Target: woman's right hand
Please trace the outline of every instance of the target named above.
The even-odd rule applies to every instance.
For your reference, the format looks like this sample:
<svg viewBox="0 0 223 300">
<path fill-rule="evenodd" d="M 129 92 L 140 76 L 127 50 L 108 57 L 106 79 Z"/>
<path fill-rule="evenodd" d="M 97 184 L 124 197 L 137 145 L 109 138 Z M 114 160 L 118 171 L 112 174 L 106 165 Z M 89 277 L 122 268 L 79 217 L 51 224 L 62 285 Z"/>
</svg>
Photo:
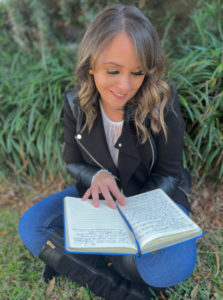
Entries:
<svg viewBox="0 0 223 300">
<path fill-rule="evenodd" d="M 120 205 L 123 206 L 127 203 L 124 196 L 119 189 L 114 178 L 111 174 L 103 171 L 96 175 L 92 183 L 90 188 L 86 191 L 82 198 L 83 201 L 87 200 L 90 196 L 92 197 L 92 201 L 94 206 L 97 207 L 99 206 L 99 193 L 101 193 L 106 201 L 109 207 L 115 209 L 116 205 L 114 200 L 112 196 L 113 195 Z"/>
</svg>

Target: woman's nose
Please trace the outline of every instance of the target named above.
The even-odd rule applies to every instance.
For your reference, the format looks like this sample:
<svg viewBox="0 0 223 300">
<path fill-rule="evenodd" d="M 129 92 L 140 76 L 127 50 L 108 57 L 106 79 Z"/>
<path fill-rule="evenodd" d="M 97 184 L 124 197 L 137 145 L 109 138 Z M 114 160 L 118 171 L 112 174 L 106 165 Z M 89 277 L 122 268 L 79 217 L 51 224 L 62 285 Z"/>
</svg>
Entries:
<svg viewBox="0 0 223 300">
<path fill-rule="evenodd" d="M 117 87 L 118 88 L 118 92 L 121 94 L 127 93 L 130 89 L 131 85 L 129 76 L 121 76 L 119 79 Z"/>
</svg>

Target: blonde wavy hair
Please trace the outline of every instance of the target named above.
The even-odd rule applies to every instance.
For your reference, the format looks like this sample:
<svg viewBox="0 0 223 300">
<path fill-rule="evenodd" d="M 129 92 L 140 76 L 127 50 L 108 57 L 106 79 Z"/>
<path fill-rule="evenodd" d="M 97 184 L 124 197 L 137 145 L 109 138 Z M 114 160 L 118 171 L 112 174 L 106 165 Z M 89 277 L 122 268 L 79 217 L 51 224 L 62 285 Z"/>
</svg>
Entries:
<svg viewBox="0 0 223 300">
<path fill-rule="evenodd" d="M 79 95 L 80 105 L 85 115 L 85 123 L 82 130 L 86 128 L 90 131 L 97 116 L 98 112 L 97 106 L 98 92 L 94 82 L 94 77 L 89 72 L 90 69 L 94 69 L 95 63 L 101 52 L 116 35 L 121 32 L 126 32 L 132 40 L 134 44 L 139 62 L 145 75 L 144 81 L 136 94 L 126 105 L 134 108 L 134 117 L 137 135 L 139 142 L 143 144 L 148 139 L 149 131 L 145 124 L 146 119 L 149 114 L 150 118 L 150 125 L 152 132 L 156 134 L 162 131 L 167 141 L 167 131 L 164 119 L 164 109 L 168 101 L 170 94 L 170 87 L 161 77 L 164 71 L 164 57 L 157 32 L 149 21 L 140 10 L 133 6 L 120 4 L 105 7 L 95 18 L 88 28 L 80 44 L 76 73 L 77 80 L 80 86 Z"/>
</svg>

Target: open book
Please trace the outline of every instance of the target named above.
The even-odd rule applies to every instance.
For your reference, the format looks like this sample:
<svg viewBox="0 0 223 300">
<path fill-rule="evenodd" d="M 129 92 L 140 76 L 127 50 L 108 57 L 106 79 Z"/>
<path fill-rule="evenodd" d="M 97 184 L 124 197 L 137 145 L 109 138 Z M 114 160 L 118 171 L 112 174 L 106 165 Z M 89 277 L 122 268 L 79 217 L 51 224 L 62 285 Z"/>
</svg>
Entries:
<svg viewBox="0 0 223 300">
<path fill-rule="evenodd" d="M 97 209 L 92 204 L 91 200 L 83 201 L 79 198 L 71 197 L 65 197 L 64 202 L 65 248 L 68 252 L 91 253 L 140 255 L 183 242 L 195 238 L 201 237 L 203 233 L 200 227 L 195 223 L 160 189 L 159 189 L 126 198 L 126 206 L 119 206 L 117 203 L 117 209 L 111 209 L 104 200 L 100 200 L 100 205 Z"/>
</svg>

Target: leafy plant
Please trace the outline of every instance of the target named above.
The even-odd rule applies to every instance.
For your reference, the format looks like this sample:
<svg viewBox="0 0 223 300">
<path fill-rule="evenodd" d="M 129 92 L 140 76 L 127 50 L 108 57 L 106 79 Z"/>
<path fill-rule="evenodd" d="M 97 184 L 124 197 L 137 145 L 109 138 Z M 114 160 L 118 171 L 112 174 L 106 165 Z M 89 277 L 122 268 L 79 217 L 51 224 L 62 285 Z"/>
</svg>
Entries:
<svg viewBox="0 0 223 300">
<path fill-rule="evenodd" d="M 216 179 L 221 179 L 223 172 L 223 80 L 223 58 L 222 45 L 223 35 L 219 21 L 223 25 L 222 18 L 214 19 L 220 16 L 219 10 L 223 11 L 223 6 L 218 0 L 211 3 L 207 2 L 201 9 L 195 10 L 191 17 L 191 27 L 186 30 L 187 36 L 183 35 L 178 40 L 178 53 L 170 61 L 170 70 L 169 75 L 176 83 L 177 89 L 179 93 L 183 112 L 186 122 L 185 145 L 185 162 L 193 172 L 200 175 L 202 181 L 204 177 L 215 175 Z M 193 34 L 192 40 L 189 39 L 191 31 Z M 216 27 L 213 26 L 209 28 L 210 24 L 216 24 Z M 218 8 L 218 12 L 214 9 Z"/>
<path fill-rule="evenodd" d="M 26 174 L 30 176 L 37 175 L 41 168 L 43 179 L 48 171 L 54 173 L 63 167 L 61 146 L 63 142 L 62 121 L 63 95 L 65 87 L 70 85 L 73 81 L 72 70 L 74 53 L 65 49 L 56 52 L 48 52 L 44 62 L 39 60 L 34 54 L 25 54 L 20 50 L 12 57 L 3 52 L 0 59 L 2 68 L 5 71 L 1 79 L 2 84 L 0 94 L 3 95 L 1 99 L 0 121 L 1 125 L 0 139 L 0 143 L 2 151 L 0 161 L 2 166 L 1 171 L 1 175 L 6 176 L 7 171 L 13 170 L 16 175 Z"/>
<path fill-rule="evenodd" d="M 1 43 L 0 54 L 0 125 L 2 129 L 0 133 L 0 143 L 1 149 L 0 162 L 1 166 L 0 175 L 6 177 L 8 173 L 13 171 L 17 177 L 25 176 L 35 176 L 40 170 L 44 179 L 47 172 L 52 174 L 63 169 L 61 145 L 63 141 L 62 117 L 63 91 L 74 83 L 73 72 L 79 36 L 98 10 L 105 6 L 105 1 L 99 0 L 93 4 L 89 1 L 70 0 L 37 2 L 8 0 L 8 5 L 0 3 L 0 25 L 2 34 L 0 38 Z M 200 0 L 197 7 L 190 16 L 190 22 L 177 38 L 172 29 L 177 27 L 176 20 L 168 13 L 161 21 L 165 23 L 162 44 L 167 54 L 169 69 L 169 76 L 179 93 L 182 109 L 186 125 L 184 162 L 195 175 L 200 176 L 201 182 L 205 176 L 215 176 L 219 181 L 223 174 L 223 125 L 222 77 L 223 66 L 222 43 L 223 37 L 222 22 L 223 5 L 220 0 L 208 1 Z M 152 15 L 145 1 L 131 3 L 141 7 L 146 15 Z"/>
</svg>

